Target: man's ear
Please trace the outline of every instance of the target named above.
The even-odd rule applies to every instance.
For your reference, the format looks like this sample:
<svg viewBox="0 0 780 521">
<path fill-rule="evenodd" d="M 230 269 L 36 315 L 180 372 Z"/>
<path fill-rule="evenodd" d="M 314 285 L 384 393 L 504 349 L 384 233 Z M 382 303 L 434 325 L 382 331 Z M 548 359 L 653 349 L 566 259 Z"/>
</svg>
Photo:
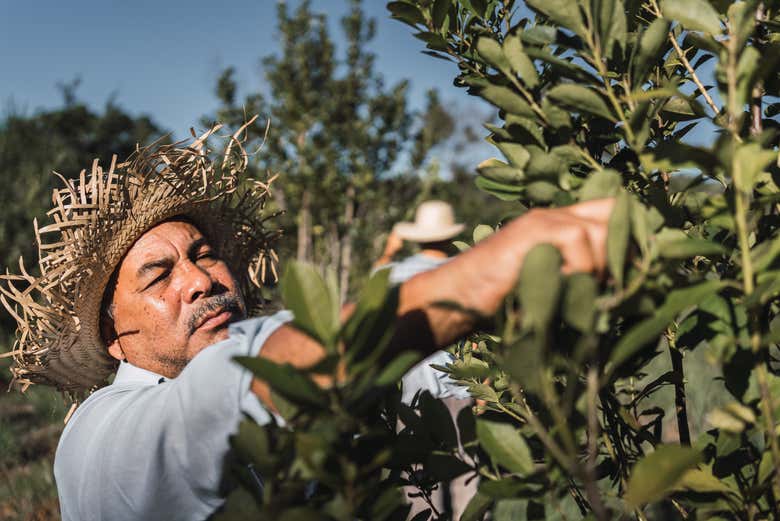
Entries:
<svg viewBox="0 0 780 521">
<path fill-rule="evenodd" d="M 126 358 L 119 341 L 119 338 L 115 336 L 110 342 L 107 347 L 109 354 L 113 357 L 120 361 L 124 361 Z"/>
</svg>

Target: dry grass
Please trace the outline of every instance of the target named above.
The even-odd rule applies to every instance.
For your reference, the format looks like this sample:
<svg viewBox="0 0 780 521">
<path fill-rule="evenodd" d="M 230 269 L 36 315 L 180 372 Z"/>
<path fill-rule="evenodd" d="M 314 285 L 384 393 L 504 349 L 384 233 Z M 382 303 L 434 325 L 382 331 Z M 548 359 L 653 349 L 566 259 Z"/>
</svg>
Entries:
<svg viewBox="0 0 780 521">
<path fill-rule="evenodd" d="M 62 396 L 52 389 L 43 387 L 30 389 L 24 396 L 15 391 L 5 392 L 9 381 L 8 360 L 1 360 L 0 365 L 0 521 L 39 521 L 60 519 L 56 488 L 53 476 L 53 460 L 57 442 L 63 426 L 62 421 L 66 412 Z"/>
</svg>

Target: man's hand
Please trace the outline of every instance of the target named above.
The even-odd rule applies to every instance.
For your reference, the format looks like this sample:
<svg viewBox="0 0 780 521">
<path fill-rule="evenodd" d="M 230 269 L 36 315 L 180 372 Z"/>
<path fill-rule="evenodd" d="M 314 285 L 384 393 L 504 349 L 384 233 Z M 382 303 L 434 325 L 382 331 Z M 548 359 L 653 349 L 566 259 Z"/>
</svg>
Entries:
<svg viewBox="0 0 780 521">
<path fill-rule="evenodd" d="M 416 349 L 424 356 L 441 347 L 448 345 L 472 331 L 479 316 L 488 317 L 494 315 L 507 294 L 514 289 L 526 254 L 536 245 L 548 243 L 559 249 L 562 255 L 564 272 L 603 272 L 606 264 L 607 225 L 614 205 L 614 199 L 602 199 L 555 209 L 534 209 L 510 222 L 497 232 L 437 269 L 419 274 L 401 285 L 393 346 L 398 349 Z M 282 326 L 266 341 L 260 355 L 278 363 L 289 363 L 297 367 L 310 367 L 324 355 L 324 349 L 307 335 L 289 326 Z M 251 388 L 267 404 L 272 406 L 267 385 L 255 379 Z M 346 306 L 341 318 L 345 321 L 353 308 Z M 320 385 L 330 385 L 329 381 L 321 381 Z M 458 306 L 441 306 L 442 302 Z"/>
<path fill-rule="evenodd" d="M 439 268 L 416 276 L 401 286 L 397 342 L 405 348 L 417 347 L 424 351 L 447 345 L 473 330 L 478 316 L 489 317 L 495 313 L 506 295 L 515 287 L 526 254 L 535 246 L 548 243 L 559 249 L 563 258 L 563 272 L 603 272 L 606 264 L 606 244 L 608 220 L 614 206 L 614 199 L 601 199 L 555 209 L 534 209 L 510 222 L 497 232 Z M 438 303 L 454 303 L 468 312 L 459 311 Z M 435 344 L 430 349 L 424 342 Z"/>
<path fill-rule="evenodd" d="M 393 258 L 403 247 L 403 240 L 396 232 L 394 228 L 388 236 L 384 250 L 380 258 L 374 263 L 373 268 L 375 270 L 391 262 Z"/>
</svg>

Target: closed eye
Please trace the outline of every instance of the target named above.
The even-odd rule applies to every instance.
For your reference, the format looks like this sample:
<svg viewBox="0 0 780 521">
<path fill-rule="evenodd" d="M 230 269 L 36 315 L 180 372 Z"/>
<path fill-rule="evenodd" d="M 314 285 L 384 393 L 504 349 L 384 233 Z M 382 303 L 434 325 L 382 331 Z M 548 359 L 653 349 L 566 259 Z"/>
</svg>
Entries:
<svg viewBox="0 0 780 521">
<path fill-rule="evenodd" d="M 165 269 L 149 283 L 145 286 L 144 290 L 148 289 L 157 284 L 163 281 L 168 277 L 170 273 L 170 269 Z"/>
</svg>

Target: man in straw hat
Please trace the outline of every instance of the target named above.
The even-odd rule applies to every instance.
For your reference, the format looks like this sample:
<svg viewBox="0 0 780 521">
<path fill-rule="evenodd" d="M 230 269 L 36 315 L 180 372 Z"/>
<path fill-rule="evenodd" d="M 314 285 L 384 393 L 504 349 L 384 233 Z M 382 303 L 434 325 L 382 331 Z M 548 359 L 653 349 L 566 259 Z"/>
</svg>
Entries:
<svg viewBox="0 0 780 521">
<path fill-rule="evenodd" d="M 234 134 L 221 161 L 210 162 L 204 134 L 188 146 L 158 145 L 137 151 L 129 161 L 103 169 L 95 162 L 90 171 L 53 192 L 53 207 L 44 226 L 35 225 L 40 255 L 40 276 L 30 275 L 20 261 L 19 274 L 5 274 L 1 301 L 19 323 L 12 373 L 19 383 L 46 383 L 77 398 L 87 396 L 70 418 L 57 449 L 55 469 L 63 520 L 205 519 L 225 501 L 220 477 L 230 435 L 246 413 L 262 423 L 270 421 L 273 404 L 268 386 L 231 361 L 237 355 L 252 355 L 308 368 L 323 356 L 323 347 L 288 324 L 289 312 L 244 320 L 254 304 L 252 285 L 267 269 L 275 232 L 268 229 L 264 205 L 269 189 L 262 182 L 243 187 L 239 179 L 248 162 Z M 488 317 L 514 286 L 525 255 L 536 243 L 551 243 L 561 249 L 565 271 L 590 271 L 604 268 L 606 225 L 613 201 L 603 199 L 556 210 L 532 210 L 443 267 L 416 276 L 400 286 L 395 344 L 429 353 L 458 339 L 474 327 L 475 314 L 435 305 L 448 300 Z"/>
</svg>

